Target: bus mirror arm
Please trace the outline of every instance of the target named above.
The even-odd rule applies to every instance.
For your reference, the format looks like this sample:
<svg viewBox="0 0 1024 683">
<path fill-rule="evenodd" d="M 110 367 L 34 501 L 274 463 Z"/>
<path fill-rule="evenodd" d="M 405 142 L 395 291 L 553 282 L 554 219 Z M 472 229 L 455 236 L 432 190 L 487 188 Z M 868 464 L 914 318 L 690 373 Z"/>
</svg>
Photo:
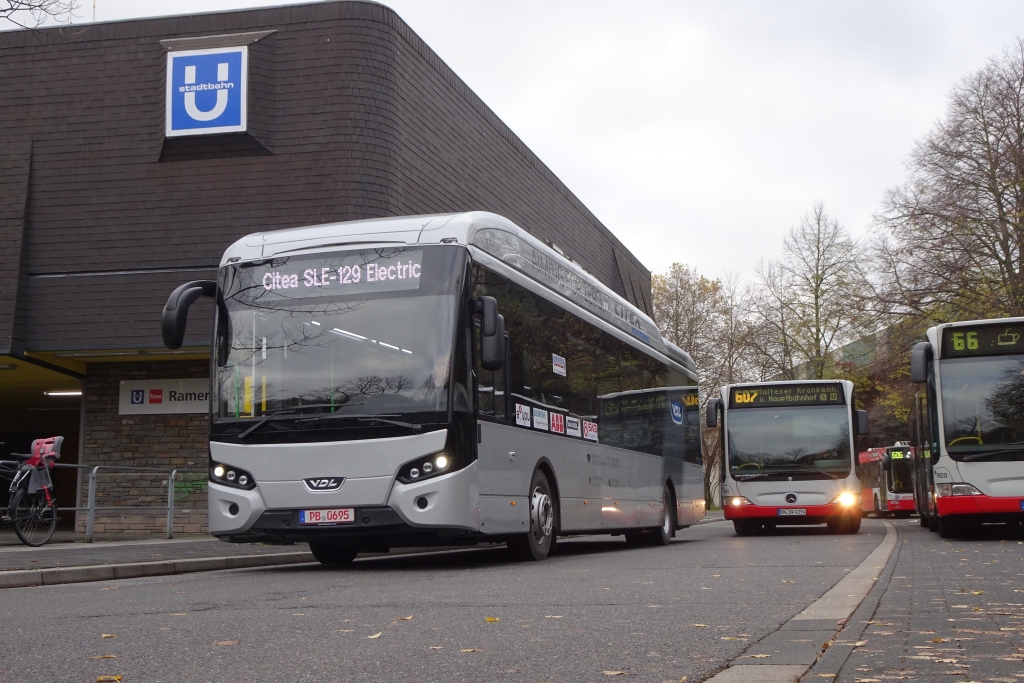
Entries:
<svg viewBox="0 0 1024 683">
<path fill-rule="evenodd" d="M 867 435 L 869 430 L 868 419 L 868 414 L 866 410 L 856 410 L 857 426 L 857 435 Z"/>
<path fill-rule="evenodd" d="M 718 424 L 718 410 L 722 400 L 717 398 L 712 398 L 707 401 L 705 412 L 705 419 L 707 428 L 712 429 L 717 428 Z"/>
<path fill-rule="evenodd" d="M 186 283 L 176 288 L 169 297 L 162 313 L 161 326 L 162 337 L 166 347 L 172 350 L 180 348 L 183 342 L 187 321 L 188 308 L 201 296 L 215 297 L 217 288 L 217 281 L 207 280 L 199 280 Z"/>
<path fill-rule="evenodd" d="M 932 356 L 932 350 L 930 342 L 920 342 L 914 346 L 911 352 L 911 359 L 910 378 L 912 383 L 921 384 L 926 383 L 927 379 L 927 364 Z"/>
</svg>

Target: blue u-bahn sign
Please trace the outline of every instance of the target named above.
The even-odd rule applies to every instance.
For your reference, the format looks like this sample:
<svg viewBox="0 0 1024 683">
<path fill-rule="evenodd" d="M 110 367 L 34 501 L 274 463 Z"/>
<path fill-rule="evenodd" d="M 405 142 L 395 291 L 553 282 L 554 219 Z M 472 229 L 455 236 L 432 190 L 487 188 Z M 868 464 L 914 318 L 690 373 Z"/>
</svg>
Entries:
<svg viewBox="0 0 1024 683">
<path fill-rule="evenodd" d="M 247 46 L 234 47 L 187 51 L 169 52 L 167 65 L 166 132 L 167 137 L 246 131 L 247 69 Z"/>
</svg>

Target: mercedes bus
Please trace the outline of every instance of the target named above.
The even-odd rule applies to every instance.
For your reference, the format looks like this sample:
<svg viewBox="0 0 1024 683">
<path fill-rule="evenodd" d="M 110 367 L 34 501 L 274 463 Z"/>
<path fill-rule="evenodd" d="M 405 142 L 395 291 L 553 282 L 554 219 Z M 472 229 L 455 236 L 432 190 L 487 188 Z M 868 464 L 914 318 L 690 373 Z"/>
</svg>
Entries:
<svg viewBox="0 0 1024 683">
<path fill-rule="evenodd" d="M 916 510 L 914 491 L 914 473 L 915 451 L 905 440 L 892 446 L 868 449 L 858 454 L 859 472 L 862 488 L 862 509 L 865 514 L 874 512 L 877 516 L 908 517 Z"/>
<path fill-rule="evenodd" d="M 1024 317 L 940 324 L 927 330 L 926 339 L 911 350 L 911 381 L 925 386 L 917 395 L 910 430 L 917 450 L 915 496 L 922 523 L 945 538 L 959 535 L 984 522 L 1024 525 Z"/>
<path fill-rule="evenodd" d="M 867 432 L 867 412 L 854 409 L 853 384 L 844 380 L 766 382 L 723 386 L 721 396 L 709 400 L 706 410 L 707 428 L 721 428 L 723 446 L 722 495 L 725 518 L 733 520 L 736 534 L 745 535 L 774 530 L 779 525 L 826 524 L 833 533 L 853 534 L 859 531 L 861 519 L 860 501 L 861 489 L 855 466 L 856 460 L 855 435 Z"/>
<path fill-rule="evenodd" d="M 676 531 L 704 517 L 695 365 L 689 355 L 662 338 L 652 320 L 575 263 L 506 219 L 488 212 L 356 221 L 252 234 L 231 245 L 223 255 L 217 280 L 186 282 L 171 294 L 163 312 L 162 331 L 168 348 L 181 346 L 189 307 L 202 296 L 213 300 L 208 510 L 210 533 L 228 542 L 308 542 L 315 558 L 325 564 L 347 564 L 360 552 L 393 548 L 505 542 L 514 557 L 543 560 L 559 535 L 593 533 L 624 535 L 631 544 L 668 544 Z"/>
</svg>

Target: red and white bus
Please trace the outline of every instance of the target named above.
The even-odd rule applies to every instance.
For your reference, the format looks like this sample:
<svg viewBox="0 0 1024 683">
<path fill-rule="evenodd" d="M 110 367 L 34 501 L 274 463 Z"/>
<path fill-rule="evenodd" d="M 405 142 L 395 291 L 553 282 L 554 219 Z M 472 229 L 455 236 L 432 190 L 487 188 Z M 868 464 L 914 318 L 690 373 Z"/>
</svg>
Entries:
<svg viewBox="0 0 1024 683">
<path fill-rule="evenodd" d="M 872 448 L 858 454 L 859 476 L 862 486 L 862 509 L 865 514 L 874 513 L 878 516 L 909 517 L 915 510 L 913 473 L 914 469 L 915 455 L 914 449 L 909 446 L 909 442 L 897 442 L 894 446 Z"/>
</svg>

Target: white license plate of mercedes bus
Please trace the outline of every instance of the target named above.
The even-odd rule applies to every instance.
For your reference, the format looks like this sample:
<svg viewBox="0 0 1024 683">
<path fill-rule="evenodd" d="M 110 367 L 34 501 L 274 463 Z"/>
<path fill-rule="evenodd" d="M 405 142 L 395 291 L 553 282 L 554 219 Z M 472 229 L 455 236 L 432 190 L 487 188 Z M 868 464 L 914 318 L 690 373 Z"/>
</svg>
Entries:
<svg viewBox="0 0 1024 683">
<path fill-rule="evenodd" d="M 303 510 L 299 510 L 299 521 L 300 525 L 328 525 L 354 523 L 355 519 L 354 514 L 354 508 L 337 508 L 335 509 L 325 509 Z"/>
<path fill-rule="evenodd" d="M 806 516 L 807 512 L 805 508 L 795 508 L 787 509 L 783 508 L 778 510 L 778 516 Z"/>
</svg>

